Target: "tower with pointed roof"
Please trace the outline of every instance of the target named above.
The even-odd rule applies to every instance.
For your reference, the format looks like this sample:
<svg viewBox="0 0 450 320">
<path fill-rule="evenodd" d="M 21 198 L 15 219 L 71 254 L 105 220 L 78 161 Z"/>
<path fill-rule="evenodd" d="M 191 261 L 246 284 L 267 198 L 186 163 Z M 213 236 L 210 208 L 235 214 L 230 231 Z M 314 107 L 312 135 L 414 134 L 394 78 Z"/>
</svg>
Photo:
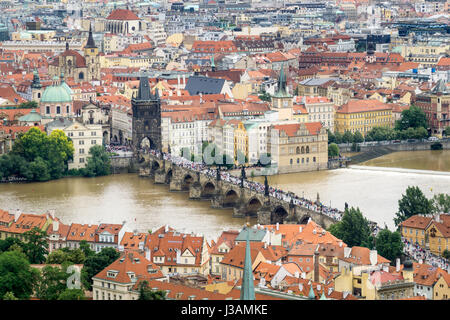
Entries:
<svg viewBox="0 0 450 320">
<path fill-rule="evenodd" d="M 39 103 L 42 93 L 42 86 L 40 82 L 40 78 L 37 69 L 35 69 L 33 73 L 33 78 L 31 86 L 32 98 L 32 100 L 37 102 Z"/>
<path fill-rule="evenodd" d="M 240 300 L 255 300 L 255 294 L 253 277 L 252 266 L 250 246 L 249 239 L 249 231 L 248 226 L 245 227 L 246 233 L 246 245 L 244 265 L 244 269 L 241 288 L 240 296 Z"/>
<path fill-rule="evenodd" d="M 88 73 L 87 75 L 88 81 L 93 80 L 100 80 L 100 68 L 99 51 L 97 47 L 93 38 L 92 29 L 91 23 L 89 29 L 88 39 L 84 48 L 84 55 L 88 69 Z"/>
<path fill-rule="evenodd" d="M 279 116 L 279 120 L 292 120 L 293 116 L 293 96 L 288 93 L 286 76 L 285 74 L 284 67 L 282 64 L 280 71 L 277 87 L 277 91 L 272 98 L 272 110 L 278 111 Z"/>
<path fill-rule="evenodd" d="M 141 149 L 143 140 L 147 138 L 151 149 L 156 150 L 162 150 L 161 121 L 161 104 L 159 96 L 156 89 L 155 96 L 151 93 L 148 76 L 144 75 L 140 77 L 139 87 L 136 95 L 134 95 L 131 101 L 133 113 L 132 124 L 132 141 L 134 152 L 136 153 Z"/>
</svg>

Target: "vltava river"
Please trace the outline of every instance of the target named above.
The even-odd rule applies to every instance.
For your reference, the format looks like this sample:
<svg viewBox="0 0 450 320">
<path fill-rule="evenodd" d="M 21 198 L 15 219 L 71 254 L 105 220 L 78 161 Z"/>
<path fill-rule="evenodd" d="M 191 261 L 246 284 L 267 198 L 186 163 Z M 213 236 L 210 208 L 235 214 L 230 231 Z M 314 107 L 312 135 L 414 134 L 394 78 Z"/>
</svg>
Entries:
<svg viewBox="0 0 450 320">
<path fill-rule="evenodd" d="M 233 218 L 231 210 L 211 209 L 209 201 L 200 201 L 188 200 L 188 192 L 168 192 L 168 185 L 154 185 L 149 178 L 141 178 L 134 174 L 123 174 L 96 178 L 70 178 L 41 183 L 15 184 L 0 184 L 0 208 L 13 212 L 18 208 L 24 212 L 41 213 L 53 208 L 64 223 L 120 223 L 126 220 L 126 229 L 130 231 L 137 229 L 142 232 L 167 224 L 181 231 L 205 234 L 208 239 L 216 238 L 224 228 L 239 228 L 246 222 L 241 218 Z M 269 184 L 291 191 L 314 200 L 319 192 L 321 201 L 343 210 L 346 201 L 351 206 L 359 207 L 366 217 L 377 222 L 382 226 L 386 223 L 393 230 L 393 218 L 398 206 L 398 201 L 408 186 L 419 186 L 429 198 L 435 193 L 450 193 L 450 169 L 448 160 L 450 151 L 438 153 L 430 151 L 396 153 L 377 159 L 384 167 L 390 160 L 404 169 L 386 168 L 371 166 L 360 166 L 337 170 L 289 174 L 269 177 Z M 422 159 L 422 165 L 412 168 L 424 170 L 440 168 L 441 172 L 410 170 L 412 164 L 416 165 L 418 160 L 412 159 Z M 428 153 L 432 160 L 424 159 L 422 153 Z M 257 180 L 262 182 L 264 178 L 258 177 Z"/>
</svg>

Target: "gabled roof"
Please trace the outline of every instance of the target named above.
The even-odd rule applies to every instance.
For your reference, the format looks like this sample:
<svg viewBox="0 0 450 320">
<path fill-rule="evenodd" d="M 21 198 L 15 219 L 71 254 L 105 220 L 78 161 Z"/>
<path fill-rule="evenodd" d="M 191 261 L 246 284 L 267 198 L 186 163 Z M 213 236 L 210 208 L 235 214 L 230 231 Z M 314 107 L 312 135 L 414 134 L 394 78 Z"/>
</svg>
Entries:
<svg viewBox="0 0 450 320">
<path fill-rule="evenodd" d="M 146 279 L 158 279 L 165 278 L 159 267 L 136 252 L 130 251 L 121 254 L 121 256 L 115 261 L 92 278 L 108 281 L 112 281 L 124 284 L 132 283 L 136 282 L 131 278 L 130 274 L 133 274 L 138 280 L 139 278 Z"/>
<path fill-rule="evenodd" d="M 198 76 L 190 76 L 186 84 L 185 90 L 187 90 L 190 95 L 198 95 L 199 93 L 206 94 L 220 94 L 225 83 L 224 79 L 213 78 Z"/>
</svg>

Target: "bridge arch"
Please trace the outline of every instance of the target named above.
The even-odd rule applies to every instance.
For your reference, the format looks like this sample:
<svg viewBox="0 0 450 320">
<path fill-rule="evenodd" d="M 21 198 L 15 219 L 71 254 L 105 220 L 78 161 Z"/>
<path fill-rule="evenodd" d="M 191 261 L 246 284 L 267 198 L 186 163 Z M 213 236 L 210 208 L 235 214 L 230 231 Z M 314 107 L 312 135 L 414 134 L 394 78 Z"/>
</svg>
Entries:
<svg viewBox="0 0 450 320">
<path fill-rule="evenodd" d="M 282 224 L 285 219 L 287 218 L 288 214 L 288 212 L 283 206 L 279 205 L 272 211 L 271 216 L 271 224 L 275 224 L 278 223 Z"/>
<path fill-rule="evenodd" d="M 233 189 L 231 188 L 225 193 L 223 203 L 223 207 L 232 207 L 236 206 L 239 200 L 239 196 L 237 192 Z"/>
<path fill-rule="evenodd" d="M 310 219 L 312 219 L 309 215 L 305 215 L 299 220 L 299 224 L 307 224 Z"/>
<path fill-rule="evenodd" d="M 246 208 L 246 215 L 254 216 L 258 216 L 257 215 L 258 210 L 262 207 L 262 204 L 260 200 L 256 197 L 252 197 L 247 203 Z"/>
<path fill-rule="evenodd" d="M 154 150 L 156 149 L 156 145 L 151 138 L 144 136 L 139 143 L 139 147 L 142 149 L 149 149 Z"/>
<path fill-rule="evenodd" d="M 206 198 L 210 198 L 216 191 L 216 186 L 210 180 L 203 185 L 202 190 L 201 196 Z"/>
<path fill-rule="evenodd" d="M 173 173 L 172 168 L 169 168 L 166 174 L 165 178 L 165 182 L 166 184 L 170 184 L 170 181 L 171 183 Z"/>
<path fill-rule="evenodd" d="M 152 160 L 151 170 L 154 171 L 158 170 L 160 167 L 160 165 L 158 161 L 154 160 L 153 162 Z"/>
<path fill-rule="evenodd" d="M 188 174 L 185 174 L 183 179 L 182 182 L 182 190 L 189 190 L 190 186 L 195 182 L 194 178 L 190 173 L 186 173 Z"/>
</svg>

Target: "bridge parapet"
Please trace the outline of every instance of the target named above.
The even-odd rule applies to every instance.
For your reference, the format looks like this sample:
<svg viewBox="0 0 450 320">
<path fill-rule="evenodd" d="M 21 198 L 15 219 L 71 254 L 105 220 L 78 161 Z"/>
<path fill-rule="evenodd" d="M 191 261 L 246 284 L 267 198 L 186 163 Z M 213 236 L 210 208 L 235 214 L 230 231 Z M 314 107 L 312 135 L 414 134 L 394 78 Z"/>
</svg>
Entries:
<svg viewBox="0 0 450 320">
<path fill-rule="evenodd" d="M 263 224 L 286 223 L 299 223 L 304 224 L 310 219 L 322 226 L 326 228 L 338 221 L 325 214 L 291 202 L 271 196 L 266 196 L 261 192 L 249 188 L 243 187 L 230 181 L 219 180 L 209 172 L 209 174 L 192 169 L 177 165 L 172 162 L 153 155 L 149 154 L 146 168 L 141 168 L 144 176 L 154 176 L 156 184 L 169 184 L 169 191 L 184 191 L 189 192 L 189 199 L 210 199 L 212 208 L 232 208 L 234 217 L 241 217 L 252 216 L 257 217 L 258 223 Z"/>
</svg>

